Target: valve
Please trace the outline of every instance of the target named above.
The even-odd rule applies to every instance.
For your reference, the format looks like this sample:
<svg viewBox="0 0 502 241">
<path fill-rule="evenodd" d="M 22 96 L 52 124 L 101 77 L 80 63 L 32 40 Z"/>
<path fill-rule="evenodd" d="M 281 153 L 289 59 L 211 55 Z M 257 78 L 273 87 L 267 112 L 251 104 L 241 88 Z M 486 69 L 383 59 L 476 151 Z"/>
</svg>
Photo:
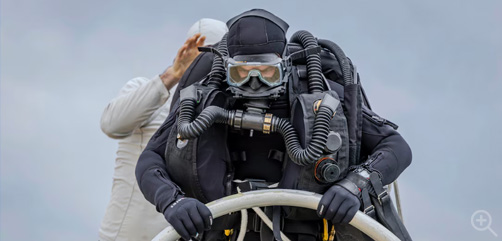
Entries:
<svg viewBox="0 0 502 241">
<path fill-rule="evenodd" d="M 314 173 L 316 180 L 317 180 L 322 183 L 331 183 L 336 181 L 339 177 L 340 173 L 340 169 L 338 166 L 336 161 L 332 158 L 328 157 L 325 157 L 318 160 L 314 169 Z"/>
</svg>

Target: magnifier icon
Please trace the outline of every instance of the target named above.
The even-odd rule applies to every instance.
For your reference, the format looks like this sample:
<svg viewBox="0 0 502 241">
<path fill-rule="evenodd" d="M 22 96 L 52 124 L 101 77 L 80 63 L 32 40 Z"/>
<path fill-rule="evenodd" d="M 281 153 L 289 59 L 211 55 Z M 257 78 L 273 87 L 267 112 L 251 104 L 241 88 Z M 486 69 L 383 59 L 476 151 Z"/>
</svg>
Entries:
<svg viewBox="0 0 502 241">
<path fill-rule="evenodd" d="M 475 230 L 476 229 L 478 231 L 482 231 L 489 230 L 495 237 L 499 237 L 498 236 L 497 232 L 496 234 L 492 228 L 491 230 L 492 218 L 491 216 L 487 211 L 483 210 L 476 210 L 471 217 L 471 224 Z"/>
</svg>

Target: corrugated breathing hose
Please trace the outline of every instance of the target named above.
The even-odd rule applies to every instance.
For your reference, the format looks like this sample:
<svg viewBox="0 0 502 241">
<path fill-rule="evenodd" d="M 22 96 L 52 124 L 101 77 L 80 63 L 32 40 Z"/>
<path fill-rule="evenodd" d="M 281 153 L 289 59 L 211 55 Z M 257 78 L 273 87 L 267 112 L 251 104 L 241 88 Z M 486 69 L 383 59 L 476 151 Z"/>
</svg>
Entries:
<svg viewBox="0 0 502 241">
<path fill-rule="evenodd" d="M 295 164 L 303 166 L 311 164 L 320 158 L 326 145 L 327 138 L 330 130 L 330 122 L 334 113 L 330 108 L 324 106 L 319 109 L 314 122 L 312 138 L 306 149 L 303 149 L 300 144 L 299 139 L 295 130 L 288 119 L 278 117 L 274 116 L 272 119 L 272 126 L 271 131 L 280 133 L 284 139 L 288 153 L 291 159 Z"/>
<path fill-rule="evenodd" d="M 329 125 L 335 111 L 330 108 L 325 106 L 321 106 L 315 118 L 312 138 L 306 149 L 302 148 L 296 131 L 291 124 L 288 119 L 273 116 L 271 123 L 271 132 L 278 132 L 283 136 L 289 156 L 295 164 L 303 166 L 311 164 L 320 158 L 326 143 L 328 134 L 330 129 Z M 178 121 L 178 130 L 179 138 L 184 139 L 189 139 L 198 137 L 210 127 L 213 123 L 223 123 L 233 126 L 236 111 L 231 111 L 215 106 L 206 107 L 194 121 L 194 117 L 196 101 L 192 99 L 186 99 L 181 102 L 180 113 Z"/>
<path fill-rule="evenodd" d="M 208 85 L 218 88 L 220 87 L 222 82 L 225 78 L 226 76 L 226 72 L 223 58 L 215 54 L 215 56 L 212 64 L 210 76 Z M 227 32 L 223 37 L 219 43 L 217 50 L 224 56 L 228 56 L 227 41 Z"/>
<path fill-rule="evenodd" d="M 178 130 L 179 138 L 184 139 L 190 139 L 199 137 L 202 133 L 206 131 L 213 123 L 230 123 L 231 111 L 229 111 L 217 106 L 209 106 L 204 109 L 194 121 L 196 101 L 192 99 L 187 99 L 180 102 L 180 112 L 178 122 Z"/>
<path fill-rule="evenodd" d="M 351 73 L 351 67 L 349 63 L 348 59 L 343 51 L 338 45 L 331 41 L 322 39 L 318 39 L 318 44 L 322 47 L 329 49 L 335 56 L 337 60 L 341 67 L 344 83 L 345 86 L 355 83 L 353 77 Z"/>
<path fill-rule="evenodd" d="M 309 93 L 318 93 L 324 91 L 324 86 L 323 82 L 322 73 L 321 58 L 319 53 L 307 56 L 307 68 L 309 79 Z M 291 42 L 300 43 L 305 49 L 319 47 L 316 39 L 310 32 L 303 30 L 294 33 L 290 40 Z"/>
</svg>

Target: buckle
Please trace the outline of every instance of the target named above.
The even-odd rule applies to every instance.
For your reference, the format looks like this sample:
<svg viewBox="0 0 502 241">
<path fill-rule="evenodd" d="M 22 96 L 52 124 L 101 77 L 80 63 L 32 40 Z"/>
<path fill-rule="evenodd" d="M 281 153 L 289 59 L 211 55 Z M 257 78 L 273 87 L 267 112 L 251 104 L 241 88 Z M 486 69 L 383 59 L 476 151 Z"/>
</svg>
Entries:
<svg viewBox="0 0 502 241">
<path fill-rule="evenodd" d="M 370 205 L 370 206 L 364 209 L 363 212 L 366 214 L 370 214 L 368 213 L 374 212 L 375 208 L 374 205 Z"/>
<path fill-rule="evenodd" d="M 381 206 L 382 204 L 382 200 L 387 197 L 388 197 L 388 192 L 384 190 L 382 193 L 378 194 L 378 200 L 380 204 Z"/>
<path fill-rule="evenodd" d="M 236 179 L 232 181 L 232 182 L 236 184 L 236 185 L 240 190 L 242 192 L 254 191 L 255 190 L 269 189 L 269 186 L 265 180 L 257 179 L 252 179 L 240 180 Z"/>
</svg>

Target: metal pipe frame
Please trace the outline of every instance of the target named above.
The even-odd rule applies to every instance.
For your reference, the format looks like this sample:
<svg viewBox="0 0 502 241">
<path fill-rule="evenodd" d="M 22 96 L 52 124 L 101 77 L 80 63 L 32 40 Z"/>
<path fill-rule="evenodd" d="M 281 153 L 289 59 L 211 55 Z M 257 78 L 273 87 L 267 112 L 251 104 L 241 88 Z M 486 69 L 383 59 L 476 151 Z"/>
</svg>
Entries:
<svg viewBox="0 0 502 241">
<path fill-rule="evenodd" d="M 229 213 L 241 210 L 255 207 L 274 206 L 289 206 L 307 208 L 316 210 L 322 196 L 315 193 L 297 190 L 283 189 L 269 189 L 267 190 L 252 191 L 228 196 L 214 201 L 207 204 L 212 213 L 214 218 L 220 217 Z M 353 226 L 372 238 L 377 241 L 400 241 L 397 237 L 375 220 L 361 212 L 359 210 L 349 224 Z M 155 237 L 152 241 L 175 241 L 181 236 L 169 225 Z"/>
</svg>

